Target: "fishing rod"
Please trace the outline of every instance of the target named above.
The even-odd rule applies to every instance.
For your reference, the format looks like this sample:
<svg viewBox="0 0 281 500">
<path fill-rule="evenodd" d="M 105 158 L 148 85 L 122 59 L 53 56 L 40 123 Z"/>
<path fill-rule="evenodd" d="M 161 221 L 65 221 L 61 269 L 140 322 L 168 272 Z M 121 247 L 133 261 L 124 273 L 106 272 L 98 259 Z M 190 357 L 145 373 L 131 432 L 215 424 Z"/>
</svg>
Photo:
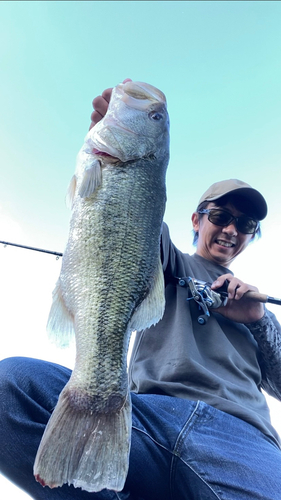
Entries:
<svg viewBox="0 0 281 500">
<path fill-rule="evenodd" d="M 57 260 L 64 255 L 63 254 L 63 253 L 52 251 L 34 247 L 27 246 L 9 242 L 1 241 L 0 240 L 0 244 L 3 244 L 5 248 L 7 245 L 12 246 L 26 249 L 36 251 L 50 254 L 55 255 Z"/>
<path fill-rule="evenodd" d="M 204 324 L 210 315 L 209 310 L 211 308 L 216 308 L 226 305 L 228 299 L 227 286 L 226 282 L 223 287 L 215 291 L 211 289 L 211 283 L 206 282 L 190 277 L 180 278 L 174 277 L 172 281 L 174 281 L 180 286 L 189 288 L 192 296 L 186 300 L 194 299 L 202 309 L 204 313 L 202 316 L 199 316 L 198 321 L 200 324 Z M 281 305 L 281 299 L 258 292 L 252 291 L 245 292 L 245 294 L 249 299 L 263 303 L 271 303 L 277 305 Z M 63 256 L 63 253 L 48 250 L 4 241 L 0 241 L 4 246 L 12 246 L 55 255 L 57 259 Z"/>
</svg>

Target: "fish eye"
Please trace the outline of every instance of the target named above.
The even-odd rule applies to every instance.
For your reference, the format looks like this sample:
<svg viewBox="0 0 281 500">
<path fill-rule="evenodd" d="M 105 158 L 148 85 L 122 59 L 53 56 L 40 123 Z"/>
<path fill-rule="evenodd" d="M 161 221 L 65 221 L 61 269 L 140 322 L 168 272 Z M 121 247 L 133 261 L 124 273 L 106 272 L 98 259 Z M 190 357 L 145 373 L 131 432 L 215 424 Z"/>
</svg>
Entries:
<svg viewBox="0 0 281 500">
<path fill-rule="evenodd" d="M 163 114 L 160 113 L 155 111 L 153 111 L 149 113 L 149 118 L 155 121 L 161 121 L 159 120 L 163 119 Z"/>
</svg>

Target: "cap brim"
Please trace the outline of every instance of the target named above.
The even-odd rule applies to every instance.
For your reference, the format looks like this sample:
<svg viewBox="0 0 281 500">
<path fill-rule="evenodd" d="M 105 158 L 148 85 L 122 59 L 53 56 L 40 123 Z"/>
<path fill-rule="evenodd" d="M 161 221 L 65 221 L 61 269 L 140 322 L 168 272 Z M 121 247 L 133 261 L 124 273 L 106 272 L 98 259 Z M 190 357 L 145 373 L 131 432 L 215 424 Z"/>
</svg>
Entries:
<svg viewBox="0 0 281 500">
<path fill-rule="evenodd" d="M 243 198 L 247 201 L 250 201 L 254 207 L 255 215 L 258 219 L 258 220 L 262 220 L 266 217 L 267 213 L 267 205 L 265 200 L 258 190 L 248 187 L 243 187 L 241 188 L 234 189 L 227 192 L 208 199 L 208 201 L 213 201 L 222 197 L 228 194 L 236 195 Z"/>
</svg>

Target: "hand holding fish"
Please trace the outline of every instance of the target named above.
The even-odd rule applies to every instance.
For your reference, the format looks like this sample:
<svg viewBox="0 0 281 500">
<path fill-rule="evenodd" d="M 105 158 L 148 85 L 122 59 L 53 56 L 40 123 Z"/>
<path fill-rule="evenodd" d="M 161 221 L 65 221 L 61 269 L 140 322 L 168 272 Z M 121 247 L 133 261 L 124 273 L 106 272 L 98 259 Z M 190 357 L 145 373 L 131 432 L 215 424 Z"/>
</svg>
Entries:
<svg viewBox="0 0 281 500">
<path fill-rule="evenodd" d="M 113 89 L 111 88 L 107 88 L 109 89 L 104 90 L 102 94 L 94 99 L 92 103 L 94 110 L 91 115 L 91 123 L 89 129 L 90 130 L 104 117 L 107 111 L 111 95 Z"/>
<path fill-rule="evenodd" d="M 103 95 L 98 96 L 94 99 L 92 103 L 94 110 L 91 115 L 91 123 L 89 129 L 90 130 L 104 117 L 107 111 L 113 88 L 107 88 L 109 89 L 104 90 L 102 94 Z M 130 79 L 125 79 L 123 82 L 124 85 L 126 82 L 133 81 Z"/>
</svg>

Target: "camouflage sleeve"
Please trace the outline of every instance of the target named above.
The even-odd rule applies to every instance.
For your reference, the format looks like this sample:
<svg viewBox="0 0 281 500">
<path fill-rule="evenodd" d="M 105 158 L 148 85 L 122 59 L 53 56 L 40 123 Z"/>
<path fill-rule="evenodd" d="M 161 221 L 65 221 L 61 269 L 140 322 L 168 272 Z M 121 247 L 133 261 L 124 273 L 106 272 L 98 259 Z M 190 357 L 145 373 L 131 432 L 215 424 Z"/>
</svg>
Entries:
<svg viewBox="0 0 281 500">
<path fill-rule="evenodd" d="M 267 310 L 261 320 L 251 323 L 246 324 L 246 325 L 254 337 L 258 345 L 260 355 L 260 359 L 263 376 L 262 384 L 262 388 L 270 395 L 281 401 L 281 328 L 274 315 Z"/>
</svg>

